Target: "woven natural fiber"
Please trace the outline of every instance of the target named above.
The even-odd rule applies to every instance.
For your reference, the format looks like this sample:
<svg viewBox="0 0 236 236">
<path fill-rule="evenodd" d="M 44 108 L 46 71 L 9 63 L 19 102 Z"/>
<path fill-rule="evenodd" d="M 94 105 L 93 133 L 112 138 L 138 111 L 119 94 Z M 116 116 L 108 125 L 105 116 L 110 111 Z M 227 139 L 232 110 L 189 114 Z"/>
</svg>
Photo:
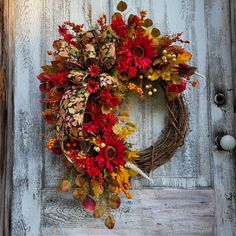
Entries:
<svg viewBox="0 0 236 236">
<path fill-rule="evenodd" d="M 144 150 L 139 152 L 139 157 L 136 161 L 139 168 L 145 172 L 149 173 L 154 170 L 158 167 L 164 164 L 172 158 L 176 152 L 179 147 L 183 145 L 186 133 L 188 129 L 188 121 L 189 115 L 186 103 L 183 95 L 179 95 L 178 97 L 171 101 L 167 100 L 168 116 L 168 123 L 160 136 L 157 141 L 148 148 Z"/>
</svg>

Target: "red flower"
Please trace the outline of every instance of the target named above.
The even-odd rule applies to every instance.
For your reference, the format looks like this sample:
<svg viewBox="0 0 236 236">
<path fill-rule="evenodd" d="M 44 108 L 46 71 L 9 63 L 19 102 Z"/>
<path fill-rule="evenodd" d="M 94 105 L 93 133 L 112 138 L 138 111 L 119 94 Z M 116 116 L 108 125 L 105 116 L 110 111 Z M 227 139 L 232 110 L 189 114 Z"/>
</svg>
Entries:
<svg viewBox="0 0 236 236">
<path fill-rule="evenodd" d="M 68 30 L 66 24 L 63 24 L 58 26 L 58 31 L 61 36 L 65 36 L 67 34 Z"/>
<path fill-rule="evenodd" d="M 65 35 L 64 36 L 64 40 L 70 43 L 71 44 L 75 45 L 76 44 L 74 40 L 76 36 L 75 36 L 72 34 L 67 34 Z"/>
<path fill-rule="evenodd" d="M 105 89 L 100 92 L 100 98 L 103 104 L 108 107 L 113 108 L 119 105 L 120 105 L 121 101 L 121 99 L 112 94 L 109 90 Z"/>
<path fill-rule="evenodd" d="M 53 124 L 53 120 L 52 116 L 46 115 L 45 114 L 44 118 L 48 125 L 49 124 Z"/>
<path fill-rule="evenodd" d="M 75 25 L 73 28 L 74 31 L 76 32 L 80 32 L 84 26 L 84 24 L 80 24 L 82 25 Z"/>
<path fill-rule="evenodd" d="M 132 78 L 136 76 L 137 74 L 137 69 L 134 67 L 130 67 L 128 72 L 130 77 Z"/>
<path fill-rule="evenodd" d="M 186 82 L 181 81 L 179 84 L 169 84 L 167 87 L 167 92 L 174 93 L 179 93 L 183 92 L 186 88 Z"/>
<path fill-rule="evenodd" d="M 126 156 L 126 147 L 123 140 L 119 140 L 115 135 L 111 135 L 109 136 L 105 136 L 105 142 L 103 142 L 107 145 L 105 147 L 101 149 L 98 155 L 95 159 L 96 159 L 100 168 L 106 168 L 110 174 L 113 171 L 114 167 L 117 167 L 121 165 L 123 166 L 125 165 L 125 161 L 124 159 Z"/>
<path fill-rule="evenodd" d="M 89 68 L 89 72 L 88 72 L 91 77 L 98 77 L 100 74 L 100 68 L 99 67 L 95 65 L 91 65 Z"/>
<path fill-rule="evenodd" d="M 50 83 L 46 82 L 44 83 L 40 83 L 40 84 L 39 88 L 42 93 L 45 93 L 50 91 L 52 87 Z"/>
<path fill-rule="evenodd" d="M 150 40 L 148 36 L 144 36 L 139 32 L 136 37 L 135 39 L 130 38 L 129 37 L 127 46 L 128 52 L 126 58 L 128 63 L 132 62 L 133 65 L 137 68 L 142 69 L 146 69 L 150 67 L 152 60 L 152 58 L 156 56 L 157 55 L 156 50 L 156 46 L 152 44 L 152 40 Z"/>
<path fill-rule="evenodd" d="M 128 21 L 128 25 L 129 27 L 134 26 L 134 27 L 139 26 L 141 26 L 141 23 L 139 22 L 141 22 L 138 16 L 137 15 L 133 15 L 135 16 L 130 17 Z"/>
<path fill-rule="evenodd" d="M 60 146 L 56 146 L 52 148 L 52 152 L 56 155 L 61 155 L 62 154 L 62 150 Z"/>
<path fill-rule="evenodd" d="M 122 37 L 126 37 L 126 36 L 128 32 L 125 22 L 122 18 L 123 17 L 116 17 L 116 18 L 112 20 L 112 25 L 111 23 L 112 28 L 116 33 L 118 36 Z"/>
<path fill-rule="evenodd" d="M 68 80 L 68 72 L 62 72 L 60 73 L 49 75 L 48 74 L 49 80 L 55 87 L 61 86 L 59 85 L 64 85 Z"/>
<path fill-rule="evenodd" d="M 93 93 L 97 92 L 99 85 L 99 83 L 91 80 L 88 82 L 87 88 L 89 93 Z"/>
</svg>

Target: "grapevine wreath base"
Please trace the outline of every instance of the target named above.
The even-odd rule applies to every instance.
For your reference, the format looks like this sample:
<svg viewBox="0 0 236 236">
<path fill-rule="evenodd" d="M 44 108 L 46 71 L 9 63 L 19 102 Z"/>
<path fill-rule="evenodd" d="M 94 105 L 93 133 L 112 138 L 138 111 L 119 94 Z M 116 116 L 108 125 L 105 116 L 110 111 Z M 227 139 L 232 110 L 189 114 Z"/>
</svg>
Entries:
<svg viewBox="0 0 236 236">
<path fill-rule="evenodd" d="M 152 181 L 147 174 L 169 160 L 183 143 L 188 126 L 188 111 L 182 93 L 188 84 L 196 86 L 197 80 L 191 80 L 190 76 L 196 73 L 196 68 L 187 64 L 191 58 L 191 54 L 180 45 L 190 42 L 181 38 L 182 33 L 169 36 L 160 36 L 160 31 L 153 27 L 152 19 L 146 18 L 147 12 L 142 10 L 139 16 L 131 14 L 126 20 L 127 13 L 123 13 L 127 8 L 127 4 L 121 0 L 117 7 L 118 11 L 112 16 L 111 24 L 107 24 L 105 14 L 97 20 L 96 25 L 85 31 L 82 25 L 77 25 L 71 22 L 66 22 L 59 26 L 60 39 L 53 41 L 53 51 L 47 51 L 52 57 L 51 65 L 42 66 L 43 72 L 38 77 L 42 94 L 41 102 L 46 104 L 46 108 L 42 113 L 43 117 L 50 126 L 48 134 L 52 131 L 54 136 L 48 140 L 47 147 L 52 153 L 61 157 L 65 170 L 60 183 L 59 189 L 63 192 L 71 191 L 74 198 L 79 201 L 85 210 L 92 213 L 94 218 L 101 218 L 110 230 L 116 225 L 112 210 L 118 209 L 121 203 L 120 197 L 122 193 L 128 198 L 132 198 L 130 179 L 138 174 Z M 158 140 L 144 151 L 135 150 L 127 138 L 135 132 L 137 126 L 129 119 L 129 113 L 126 107 L 129 103 L 129 96 L 132 92 L 144 100 L 148 96 L 156 96 L 159 92 L 160 88 L 164 90 L 169 115 L 167 126 Z"/>
<path fill-rule="evenodd" d="M 163 130 L 162 134 L 155 143 L 154 143 L 148 148 L 139 152 L 139 156 L 140 158 L 136 160 L 137 165 L 145 172 L 150 172 L 158 167 L 162 165 L 171 159 L 179 147 L 183 145 L 186 133 L 188 129 L 188 110 L 183 96 L 179 95 L 178 97 L 173 100 L 169 101 L 167 99 L 167 106 L 169 115 L 168 116 L 168 123 L 165 129 Z"/>
</svg>

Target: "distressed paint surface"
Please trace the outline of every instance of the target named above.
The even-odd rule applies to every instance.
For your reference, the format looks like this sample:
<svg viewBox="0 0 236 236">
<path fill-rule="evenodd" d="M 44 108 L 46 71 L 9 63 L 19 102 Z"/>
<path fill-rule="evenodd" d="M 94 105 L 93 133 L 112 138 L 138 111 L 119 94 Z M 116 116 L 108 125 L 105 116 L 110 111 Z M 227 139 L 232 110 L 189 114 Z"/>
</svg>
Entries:
<svg viewBox="0 0 236 236">
<path fill-rule="evenodd" d="M 120 235 L 125 236 L 134 235 L 138 236 L 149 235 L 177 235 L 181 236 L 186 235 L 213 235 L 214 213 L 214 190 L 170 190 L 144 189 L 142 192 L 137 190 L 132 192 L 136 195 L 134 200 L 123 199 L 121 208 L 115 215 L 117 224 L 114 230 L 110 231 L 103 226 L 103 222 L 99 221 L 94 221 L 92 217 L 88 217 L 87 213 L 79 207 L 77 203 L 69 197 L 70 195 L 65 196 L 60 193 L 58 194 L 52 190 L 44 189 L 43 194 L 42 231 L 42 235 L 79 235 L 83 236 L 87 235 L 91 236 L 104 235 Z M 69 207 L 66 206 L 69 201 Z"/>
<path fill-rule="evenodd" d="M 192 65 L 197 65 L 201 73 L 207 76 L 207 81 L 200 78 L 200 88 L 186 90 L 186 97 L 190 114 L 190 130 L 187 136 L 185 145 L 180 148 L 172 160 L 150 174 L 155 182 L 151 189 L 148 182 L 138 179 L 134 181 L 135 193 L 135 199 L 131 201 L 124 200 L 123 208 L 117 214 L 117 227 L 113 235 L 224 235 L 231 236 L 235 230 L 235 198 L 234 186 L 235 160 L 230 153 L 220 152 L 212 145 L 216 131 L 222 131 L 233 132 L 233 100 L 230 46 L 229 11 L 228 1 L 220 0 L 151 0 L 147 1 L 135 0 L 127 0 L 130 11 L 136 13 L 142 9 L 148 10 L 150 16 L 163 33 L 185 32 L 184 37 L 190 39 L 192 43 L 188 47 L 193 53 Z M 39 104 L 40 94 L 38 90 L 39 83 L 35 78 L 40 72 L 40 66 L 48 62 L 47 50 L 52 48 L 51 44 L 57 36 L 56 30 L 58 25 L 67 20 L 88 24 L 91 10 L 91 18 L 93 22 L 103 12 L 110 16 L 114 11 L 118 0 L 15 0 L 16 19 L 15 86 L 15 124 L 13 185 L 14 189 L 12 211 L 12 235 L 46 235 L 111 235 L 104 227 L 102 222 L 91 219 L 70 196 L 58 194 L 56 190 L 60 176 L 63 172 L 59 159 L 50 155 L 45 148 L 47 138 L 43 138 L 42 134 L 46 128 L 40 116 L 42 108 Z M 157 138 L 161 131 L 165 127 L 167 114 L 162 93 L 155 98 L 151 98 L 142 103 L 133 97 L 134 103 L 131 107 L 133 120 L 137 123 L 139 130 L 132 140 L 137 148 L 146 148 Z M 218 88 L 225 89 L 228 98 L 226 106 L 219 108 L 213 103 L 213 97 Z M 202 190 L 162 190 L 154 187 L 169 187 L 182 189 L 203 188 Z M 67 223 L 72 229 L 65 228 Z M 206 187 L 214 189 L 208 191 Z"/>
</svg>

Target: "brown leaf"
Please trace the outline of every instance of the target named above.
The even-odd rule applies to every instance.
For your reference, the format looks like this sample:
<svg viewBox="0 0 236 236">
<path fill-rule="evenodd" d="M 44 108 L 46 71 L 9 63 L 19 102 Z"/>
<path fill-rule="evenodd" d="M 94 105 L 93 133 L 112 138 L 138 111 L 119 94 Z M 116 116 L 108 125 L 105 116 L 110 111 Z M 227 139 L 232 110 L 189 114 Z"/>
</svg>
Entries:
<svg viewBox="0 0 236 236">
<path fill-rule="evenodd" d="M 117 9 L 122 12 L 126 10 L 127 9 L 127 5 L 124 1 L 120 1 L 117 6 Z"/>
<path fill-rule="evenodd" d="M 153 28 L 151 32 L 151 35 L 154 37 L 156 37 L 160 36 L 161 33 L 159 29 L 155 28 Z"/>
<path fill-rule="evenodd" d="M 147 28 L 153 25 L 153 21 L 152 20 L 148 18 L 149 19 L 145 19 L 143 25 L 143 26 Z"/>
<path fill-rule="evenodd" d="M 113 229 L 115 225 L 115 220 L 113 216 L 111 215 L 107 216 L 107 218 L 105 220 L 105 224 L 108 229 Z"/>
<path fill-rule="evenodd" d="M 121 201 L 120 197 L 116 195 L 112 195 L 109 202 L 109 206 L 113 209 L 118 209 L 120 207 Z"/>
<path fill-rule="evenodd" d="M 83 177 L 78 175 L 75 179 L 75 182 L 78 187 L 82 187 L 86 182 L 86 179 Z"/>
</svg>

